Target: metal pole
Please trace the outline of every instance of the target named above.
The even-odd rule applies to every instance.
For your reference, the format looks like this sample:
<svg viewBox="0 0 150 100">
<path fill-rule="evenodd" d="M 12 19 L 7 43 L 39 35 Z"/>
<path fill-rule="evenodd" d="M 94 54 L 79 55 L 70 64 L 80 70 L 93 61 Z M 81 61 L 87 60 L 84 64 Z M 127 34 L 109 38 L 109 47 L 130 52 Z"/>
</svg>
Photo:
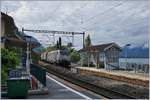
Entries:
<svg viewBox="0 0 150 100">
<path fill-rule="evenodd" d="M 126 45 L 125 52 L 125 58 L 126 70 L 127 68 L 127 47 Z"/>
<path fill-rule="evenodd" d="M 30 44 L 29 42 L 30 48 L 29 47 L 30 55 L 29 53 L 30 57 L 29 60 L 30 58 L 30 63 L 32 63 L 32 56 L 31 58 L 32 49 L 31 44 L 32 46 L 31 40 L 31 36 L 30 39 Z"/>
<path fill-rule="evenodd" d="M 30 67 L 29 54 L 29 43 L 27 43 L 27 48 L 26 55 L 27 53 L 26 62 L 26 68 L 28 73 L 30 73 Z"/>
<path fill-rule="evenodd" d="M 55 33 L 53 33 L 53 45 L 55 45 Z"/>
<path fill-rule="evenodd" d="M 74 46 L 74 33 L 72 33 L 72 46 Z"/>
<path fill-rule="evenodd" d="M 87 52 L 88 58 L 88 68 L 90 64 L 89 52 Z"/>
<path fill-rule="evenodd" d="M 132 45 L 130 44 L 126 44 L 125 47 L 125 57 L 126 69 L 127 67 L 127 47 Z"/>
<path fill-rule="evenodd" d="M 24 29 L 24 28 L 22 28 L 22 35 L 23 37 Z"/>
<path fill-rule="evenodd" d="M 85 32 L 83 32 L 83 48 L 85 48 L 84 41 L 85 36 Z"/>
</svg>

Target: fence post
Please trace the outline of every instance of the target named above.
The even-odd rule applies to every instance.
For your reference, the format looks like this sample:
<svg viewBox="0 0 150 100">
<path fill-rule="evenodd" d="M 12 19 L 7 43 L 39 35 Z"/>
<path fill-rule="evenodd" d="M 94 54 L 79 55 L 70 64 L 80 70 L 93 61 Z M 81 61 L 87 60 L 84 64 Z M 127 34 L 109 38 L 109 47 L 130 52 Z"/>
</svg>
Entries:
<svg viewBox="0 0 150 100">
<path fill-rule="evenodd" d="M 137 70 L 137 64 L 135 64 L 134 71 L 135 69 L 135 74 Z"/>
</svg>

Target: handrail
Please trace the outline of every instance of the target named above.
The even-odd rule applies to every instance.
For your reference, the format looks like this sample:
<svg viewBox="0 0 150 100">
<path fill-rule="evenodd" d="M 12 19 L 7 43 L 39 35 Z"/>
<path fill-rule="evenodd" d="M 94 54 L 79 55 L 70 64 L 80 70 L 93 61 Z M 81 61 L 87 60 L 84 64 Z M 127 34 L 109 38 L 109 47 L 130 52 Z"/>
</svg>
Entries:
<svg viewBox="0 0 150 100">
<path fill-rule="evenodd" d="M 113 67 L 118 68 L 120 68 L 116 66 L 108 63 L 105 63 Z"/>
</svg>

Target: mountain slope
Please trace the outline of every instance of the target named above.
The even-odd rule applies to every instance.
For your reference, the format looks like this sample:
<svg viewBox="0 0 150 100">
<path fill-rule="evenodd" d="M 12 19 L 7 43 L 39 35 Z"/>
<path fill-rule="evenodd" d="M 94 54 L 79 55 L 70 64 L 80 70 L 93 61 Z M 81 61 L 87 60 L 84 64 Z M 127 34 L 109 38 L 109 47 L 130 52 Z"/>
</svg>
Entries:
<svg viewBox="0 0 150 100">
<path fill-rule="evenodd" d="M 127 57 L 130 58 L 148 58 L 149 56 L 149 48 L 135 47 L 137 48 L 123 48 L 123 50 L 120 55 L 120 58 L 125 58 L 125 52 L 127 52 Z"/>
</svg>

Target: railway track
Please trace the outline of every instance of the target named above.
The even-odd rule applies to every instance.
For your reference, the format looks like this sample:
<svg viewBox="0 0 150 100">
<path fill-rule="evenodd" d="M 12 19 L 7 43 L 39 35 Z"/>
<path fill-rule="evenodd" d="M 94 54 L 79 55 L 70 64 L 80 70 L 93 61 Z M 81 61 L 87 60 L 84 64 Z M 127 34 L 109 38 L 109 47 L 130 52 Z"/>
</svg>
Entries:
<svg viewBox="0 0 150 100">
<path fill-rule="evenodd" d="M 84 80 L 82 80 L 78 78 L 71 75 L 65 74 L 67 73 L 63 73 L 60 71 L 56 71 L 58 70 L 51 68 L 53 67 L 46 67 L 42 66 L 45 68 L 46 68 L 47 72 L 48 72 L 62 79 L 71 83 L 79 86 L 86 89 L 91 91 L 95 93 L 103 96 L 109 99 L 136 99 L 136 97 L 131 96 L 121 93 L 117 91 L 112 90 L 102 87 L 96 85 L 88 82 Z M 55 67 L 57 66 L 51 65 L 54 67 Z"/>
</svg>

